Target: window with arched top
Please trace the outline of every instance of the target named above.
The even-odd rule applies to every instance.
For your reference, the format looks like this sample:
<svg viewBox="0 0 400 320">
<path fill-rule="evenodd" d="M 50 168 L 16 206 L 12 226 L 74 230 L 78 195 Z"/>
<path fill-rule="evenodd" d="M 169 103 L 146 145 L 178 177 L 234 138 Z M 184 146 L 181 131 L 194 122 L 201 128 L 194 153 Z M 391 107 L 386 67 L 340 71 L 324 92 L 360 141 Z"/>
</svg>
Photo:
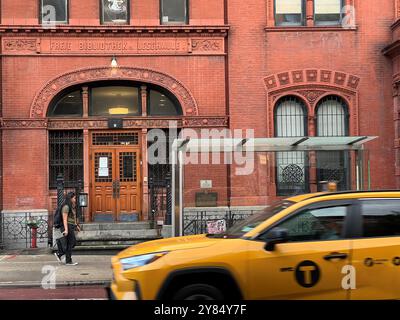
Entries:
<svg viewBox="0 0 400 320">
<path fill-rule="evenodd" d="M 282 196 L 304 193 L 308 191 L 308 165 L 307 154 L 304 152 L 278 152 L 276 155 L 276 179 L 277 195 Z M 307 108 L 302 100 L 295 96 L 285 96 L 278 100 L 276 104 L 274 113 L 275 133 L 275 137 L 303 137 L 308 135 L 307 120 Z"/>
<path fill-rule="evenodd" d="M 344 136 L 348 136 L 348 108 L 346 102 L 342 98 L 338 96 L 331 95 L 325 97 L 320 101 L 318 102 L 316 110 L 317 120 L 317 135 L 323 137 Z"/>
<path fill-rule="evenodd" d="M 294 96 L 287 96 L 282 98 L 277 102 L 275 110 L 275 137 L 302 137 L 307 135 L 307 115 L 306 108 L 303 102 L 298 98 Z"/>
<path fill-rule="evenodd" d="M 317 103 L 316 110 L 317 126 L 316 134 L 320 137 L 330 137 L 349 136 L 349 114 L 347 104 L 343 98 L 335 95 L 331 95 L 323 98 Z M 316 153 L 317 165 L 317 170 L 318 188 L 320 192 L 323 188 L 323 185 L 329 181 L 335 181 L 338 185 L 338 190 L 347 190 L 350 186 L 349 153 L 344 151 L 319 151 Z"/>
<path fill-rule="evenodd" d="M 81 117 L 83 114 L 83 102 L 80 88 L 79 90 L 74 89 L 64 92 L 57 96 L 51 104 L 48 111 L 48 117 Z"/>
<path fill-rule="evenodd" d="M 148 107 L 147 114 L 153 116 L 178 116 L 183 114 L 182 109 L 179 103 L 175 97 L 166 91 L 159 88 L 150 88 L 148 92 Z"/>
<path fill-rule="evenodd" d="M 117 116 L 121 117 L 130 116 L 142 116 L 142 98 L 141 87 L 146 85 L 147 105 L 147 116 L 165 116 L 170 117 L 183 115 L 182 108 L 177 98 L 168 91 L 158 86 L 152 85 L 141 84 L 125 81 L 120 81 L 116 82 L 103 82 L 87 84 L 89 95 L 89 105 L 88 116 L 111 117 Z M 81 117 L 83 114 L 83 107 L 82 88 L 71 88 L 62 92 L 54 98 L 49 107 L 47 114 L 48 117 Z"/>
</svg>

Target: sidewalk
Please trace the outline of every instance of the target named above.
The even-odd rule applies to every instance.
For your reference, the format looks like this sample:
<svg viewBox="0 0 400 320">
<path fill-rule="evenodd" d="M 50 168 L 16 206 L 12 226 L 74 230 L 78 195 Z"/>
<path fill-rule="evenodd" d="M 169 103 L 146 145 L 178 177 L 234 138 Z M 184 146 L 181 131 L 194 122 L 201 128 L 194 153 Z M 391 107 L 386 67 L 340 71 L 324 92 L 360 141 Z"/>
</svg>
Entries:
<svg viewBox="0 0 400 320">
<path fill-rule="evenodd" d="M 11 287 L 38 287 L 42 286 L 42 281 L 48 284 L 52 273 L 55 277 L 56 286 L 93 285 L 108 285 L 112 278 L 111 263 L 111 255 L 73 255 L 73 260 L 79 263 L 77 266 L 68 266 L 58 263 L 54 255 L 47 250 L 37 250 L 33 252 L 25 250 L 26 251 L 12 251 L 4 252 L 0 251 L 0 288 Z"/>
</svg>

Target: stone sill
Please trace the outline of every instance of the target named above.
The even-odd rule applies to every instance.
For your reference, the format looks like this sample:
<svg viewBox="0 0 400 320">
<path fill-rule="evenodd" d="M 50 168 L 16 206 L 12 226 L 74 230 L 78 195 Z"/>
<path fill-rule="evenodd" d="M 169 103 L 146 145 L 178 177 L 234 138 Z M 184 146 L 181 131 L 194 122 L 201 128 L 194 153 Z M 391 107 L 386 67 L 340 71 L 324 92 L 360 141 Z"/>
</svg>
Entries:
<svg viewBox="0 0 400 320">
<path fill-rule="evenodd" d="M 267 32 L 338 32 L 353 31 L 353 32 L 358 30 L 358 27 L 352 28 L 345 28 L 338 26 L 300 26 L 290 27 L 275 26 L 271 27 L 266 27 L 263 29 Z"/>
<path fill-rule="evenodd" d="M 179 26 L 175 25 L 167 26 L 131 26 L 127 25 L 119 26 L 121 25 L 95 26 L 85 26 L 57 25 L 55 28 L 49 27 L 48 28 L 36 25 L 19 26 L 9 25 L 0 25 L 0 33 L 44 33 L 49 34 L 56 33 L 60 34 L 61 33 L 65 34 L 72 33 L 80 34 L 84 33 L 109 34 L 116 34 L 120 33 L 125 34 L 133 33 L 140 34 L 206 34 L 208 35 L 213 34 L 226 36 L 230 28 L 229 25 L 213 26 L 199 26 L 189 25 Z"/>
</svg>

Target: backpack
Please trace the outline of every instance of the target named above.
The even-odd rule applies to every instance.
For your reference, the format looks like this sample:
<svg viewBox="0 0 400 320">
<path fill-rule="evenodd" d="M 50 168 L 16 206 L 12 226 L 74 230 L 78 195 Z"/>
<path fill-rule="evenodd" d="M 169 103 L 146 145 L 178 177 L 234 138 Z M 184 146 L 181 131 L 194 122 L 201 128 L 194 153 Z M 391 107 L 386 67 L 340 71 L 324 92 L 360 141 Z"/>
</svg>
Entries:
<svg viewBox="0 0 400 320">
<path fill-rule="evenodd" d="M 62 224 L 63 226 L 62 211 L 62 207 L 64 206 L 58 206 L 56 210 L 55 211 L 53 223 L 53 226 L 57 229 L 61 228 Z"/>
</svg>

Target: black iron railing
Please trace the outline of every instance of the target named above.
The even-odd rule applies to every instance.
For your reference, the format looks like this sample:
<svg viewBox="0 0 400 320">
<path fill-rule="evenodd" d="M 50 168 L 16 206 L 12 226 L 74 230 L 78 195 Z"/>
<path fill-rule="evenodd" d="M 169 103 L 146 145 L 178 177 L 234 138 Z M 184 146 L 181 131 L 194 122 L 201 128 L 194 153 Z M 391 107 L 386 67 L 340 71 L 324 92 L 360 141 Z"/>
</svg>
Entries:
<svg viewBox="0 0 400 320">
<path fill-rule="evenodd" d="M 151 221 L 155 224 L 156 222 L 161 220 L 164 224 L 171 225 L 172 203 L 171 178 L 171 174 L 167 172 L 165 178 L 162 180 L 156 180 L 152 177 L 149 178 L 149 198 L 151 214 Z"/>
<path fill-rule="evenodd" d="M 208 222 L 223 220 L 225 220 L 226 229 L 235 225 L 236 223 L 245 219 L 257 212 L 260 212 L 257 210 L 230 210 L 219 212 L 212 212 L 212 208 L 210 211 L 198 211 L 194 213 L 184 213 L 184 221 L 183 234 L 188 235 L 203 234 L 208 233 Z"/>
<path fill-rule="evenodd" d="M 49 214 L 37 214 L 29 212 L 24 212 L 26 213 L 10 214 L 3 213 L 0 215 L 1 221 L 0 225 L 1 227 L 1 246 L 13 248 L 30 248 L 32 243 L 32 229 L 31 227 L 34 221 L 37 227 L 36 238 L 38 247 L 43 247 L 47 245 L 51 236 L 51 225 L 49 222 Z"/>
</svg>

